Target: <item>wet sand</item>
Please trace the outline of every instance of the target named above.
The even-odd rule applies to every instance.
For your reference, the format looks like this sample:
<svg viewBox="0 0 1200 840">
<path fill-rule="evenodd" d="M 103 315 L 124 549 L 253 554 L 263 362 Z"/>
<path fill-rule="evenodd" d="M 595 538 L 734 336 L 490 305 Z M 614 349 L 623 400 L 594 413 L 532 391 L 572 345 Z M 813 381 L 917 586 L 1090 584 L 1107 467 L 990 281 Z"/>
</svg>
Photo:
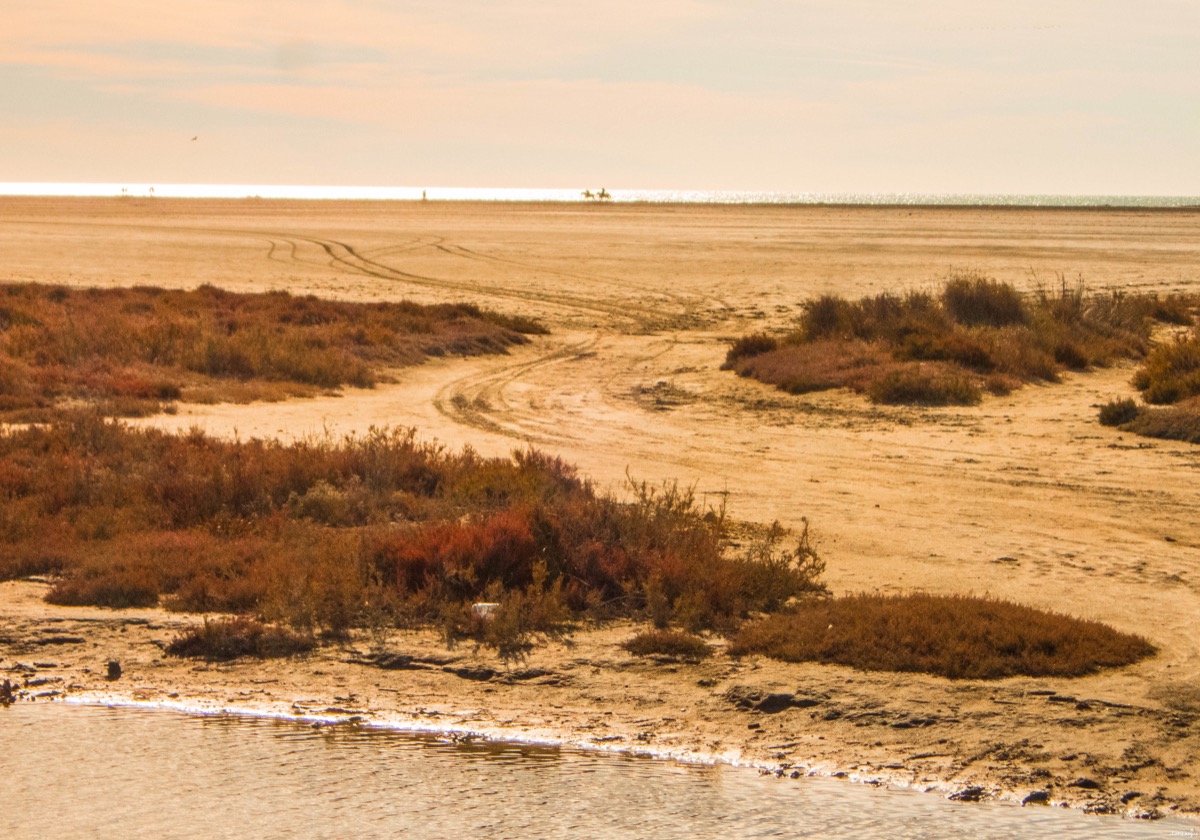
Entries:
<svg viewBox="0 0 1200 840">
<path fill-rule="evenodd" d="M 186 406 L 151 423 L 247 437 L 361 431 L 372 425 L 415 425 L 423 436 L 497 455 L 530 444 L 561 455 L 603 486 L 619 491 L 625 477 L 686 482 L 737 518 L 796 526 L 808 517 L 833 591 L 985 593 L 1110 624 L 1149 637 L 1161 653 L 1138 665 L 1082 679 L 973 682 L 723 658 L 702 666 L 640 664 L 615 646 L 632 627 L 579 632 L 572 646 L 547 645 L 515 669 L 547 672 L 520 680 L 471 650 L 449 652 L 432 636 L 401 634 L 378 644 L 434 663 L 418 670 L 392 671 L 361 664 L 373 640 L 356 640 L 357 654 L 332 648 L 305 662 L 201 667 L 163 660 L 158 646 L 184 618 L 159 614 L 120 630 L 123 614 L 47 607 L 36 599 L 41 583 L 0 586 L 0 667 L 54 661 L 32 678 L 61 676 L 73 695 L 94 691 L 225 704 L 302 701 L 415 720 L 458 720 L 462 726 L 809 768 L 956 790 L 972 785 L 1014 796 L 1048 789 L 1051 799 L 1120 810 L 1200 810 L 1200 640 L 1200 521 L 1195 517 L 1200 448 L 1127 436 L 1096 424 L 1097 405 L 1132 392 L 1129 366 L 1066 376 L 1062 385 L 1029 387 L 968 409 L 881 409 L 845 392 L 792 397 L 717 370 L 730 338 L 756 330 L 785 327 L 808 296 L 831 291 L 849 295 L 933 287 L 953 268 L 977 269 L 1022 287 L 1082 277 L 1091 288 L 1200 291 L 1200 211 L 766 207 L 127 200 L 0 199 L 1 280 L 91 285 L 219 286 L 248 292 L 275 288 L 355 299 L 463 300 L 544 319 L 553 332 L 504 358 L 437 361 L 399 374 L 397 383 L 331 398 L 249 406 Z M 816 700 L 773 714 L 742 709 L 733 701 L 757 690 Z M 113 684 L 101 679 L 109 656 L 126 662 L 126 675 Z M 499 672 L 487 681 L 454 674 L 467 666 Z M 38 644 L 58 631 L 86 643 Z"/>
</svg>

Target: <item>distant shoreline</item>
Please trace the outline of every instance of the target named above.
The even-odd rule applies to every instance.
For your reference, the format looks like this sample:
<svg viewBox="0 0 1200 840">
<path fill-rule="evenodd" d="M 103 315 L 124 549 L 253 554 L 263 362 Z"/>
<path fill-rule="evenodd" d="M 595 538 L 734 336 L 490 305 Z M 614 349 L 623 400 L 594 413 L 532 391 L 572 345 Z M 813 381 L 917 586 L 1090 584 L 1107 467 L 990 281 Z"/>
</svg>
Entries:
<svg viewBox="0 0 1200 840">
<path fill-rule="evenodd" d="M 557 210 L 572 213 L 654 212 L 659 213 L 686 212 L 818 212 L 822 211 L 936 213 L 940 212 L 1021 214 L 1036 213 L 1065 214 L 1078 213 L 1099 215 L 1113 213 L 1159 216 L 1188 216 L 1200 213 L 1200 198 L 1195 204 L 1154 206 L 1146 205 L 921 204 L 813 203 L 744 203 L 617 201 L 601 205 L 585 201 L 456 199 L 417 201 L 400 199 L 215 197 L 28 195 L 0 194 L 0 213 L 6 208 L 39 208 L 38 212 L 52 208 L 59 210 L 73 202 L 85 207 L 125 207 L 142 212 L 149 206 L 177 208 L 177 212 L 203 211 L 204 207 L 221 208 L 320 208 L 335 212 L 344 209 L 417 211 L 420 206 L 485 210 L 490 208 L 498 212 Z"/>
<path fill-rule="evenodd" d="M 1010 208 L 1133 209 L 1200 209 L 1200 196 L 948 193 L 830 193 L 780 191 L 614 189 L 606 200 L 585 197 L 585 189 L 541 188 L 388 187 L 292 185 L 0 182 L 0 198 L 36 198 L 212 199 L 261 201 L 376 202 L 462 202 L 466 203 L 622 205 L 637 204 L 692 206 L 696 205 L 854 207 L 915 208 L 919 207 L 999 209 Z"/>
</svg>

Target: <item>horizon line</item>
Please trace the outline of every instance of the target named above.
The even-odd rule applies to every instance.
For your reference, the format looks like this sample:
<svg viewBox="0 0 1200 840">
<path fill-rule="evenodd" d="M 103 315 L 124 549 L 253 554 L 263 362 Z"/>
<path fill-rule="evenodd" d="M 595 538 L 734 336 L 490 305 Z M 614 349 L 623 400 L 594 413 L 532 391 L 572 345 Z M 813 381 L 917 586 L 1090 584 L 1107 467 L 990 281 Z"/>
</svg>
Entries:
<svg viewBox="0 0 1200 840">
<path fill-rule="evenodd" d="M 555 187 L 501 187 L 387 186 L 117 182 L 0 182 L 0 197 L 66 197 L 191 198 L 289 200 L 464 201 L 533 202 L 595 202 L 602 187 L 579 189 Z M 1200 196 L 1182 195 L 1077 193 L 869 192 L 708 189 L 624 189 L 606 190 L 605 202 L 642 203 L 813 204 L 830 204 L 1032 206 L 1200 207 Z"/>
</svg>

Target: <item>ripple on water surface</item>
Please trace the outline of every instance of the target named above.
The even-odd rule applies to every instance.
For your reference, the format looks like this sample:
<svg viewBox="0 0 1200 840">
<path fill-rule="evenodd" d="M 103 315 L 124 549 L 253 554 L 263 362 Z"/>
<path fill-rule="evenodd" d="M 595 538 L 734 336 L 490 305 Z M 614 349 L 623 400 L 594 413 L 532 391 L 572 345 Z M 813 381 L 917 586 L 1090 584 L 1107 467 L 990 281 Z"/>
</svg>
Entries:
<svg viewBox="0 0 1200 840">
<path fill-rule="evenodd" d="M 824 779 L 774 780 L 744 769 L 679 764 L 658 760 L 504 743 L 449 744 L 433 738 L 349 727 L 320 727 L 228 716 L 188 716 L 172 712 L 20 703 L 0 713 L 0 837 L 247 837 L 364 838 L 520 837 L 573 838 L 600 836 L 643 838 L 759 837 L 922 838 L 1100 838 L 1196 836 L 1190 824 L 1137 822 L 1044 808 L 952 803 L 933 795 L 873 789 Z"/>
</svg>

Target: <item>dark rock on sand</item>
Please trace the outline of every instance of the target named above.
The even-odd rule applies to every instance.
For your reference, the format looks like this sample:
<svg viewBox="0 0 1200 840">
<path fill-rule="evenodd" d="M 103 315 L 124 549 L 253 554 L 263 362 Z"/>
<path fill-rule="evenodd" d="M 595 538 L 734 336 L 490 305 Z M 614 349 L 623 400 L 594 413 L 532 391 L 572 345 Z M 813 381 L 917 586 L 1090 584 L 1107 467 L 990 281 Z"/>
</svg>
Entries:
<svg viewBox="0 0 1200 840">
<path fill-rule="evenodd" d="M 347 663 L 374 667 L 386 670 L 427 670 L 446 666 L 455 660 L 450 658 L 428 657 L 419 658 L 405 654 L 399 654 L 379 653 L 348 659 Z"/>
<path fill-rule="evenodd" d="M 496 670 L 483 666 L 463 666 L 457 667 L 445 666 L 442 670 L 464 679 L 479 681 L 487 681 L 492 679 L 498 675 Z"/>
<path fill-rule="evenodd" d="M 979 786 L 968 786 L 948 796 L 950 800 L 965 802 L 977 802 L 985 798 L 986 793 L 983 787 Z"/>
<path fill-rule="evenodd" d="M 743 710 L 767 713 L 778 713 L 790 708 L 807 708 L 820 704 L 820 699 L 802 695 L 789 693 L 770 693 L 747 686 L 734 686 L 724 693 L 724 699 Z"/>
</svg>

